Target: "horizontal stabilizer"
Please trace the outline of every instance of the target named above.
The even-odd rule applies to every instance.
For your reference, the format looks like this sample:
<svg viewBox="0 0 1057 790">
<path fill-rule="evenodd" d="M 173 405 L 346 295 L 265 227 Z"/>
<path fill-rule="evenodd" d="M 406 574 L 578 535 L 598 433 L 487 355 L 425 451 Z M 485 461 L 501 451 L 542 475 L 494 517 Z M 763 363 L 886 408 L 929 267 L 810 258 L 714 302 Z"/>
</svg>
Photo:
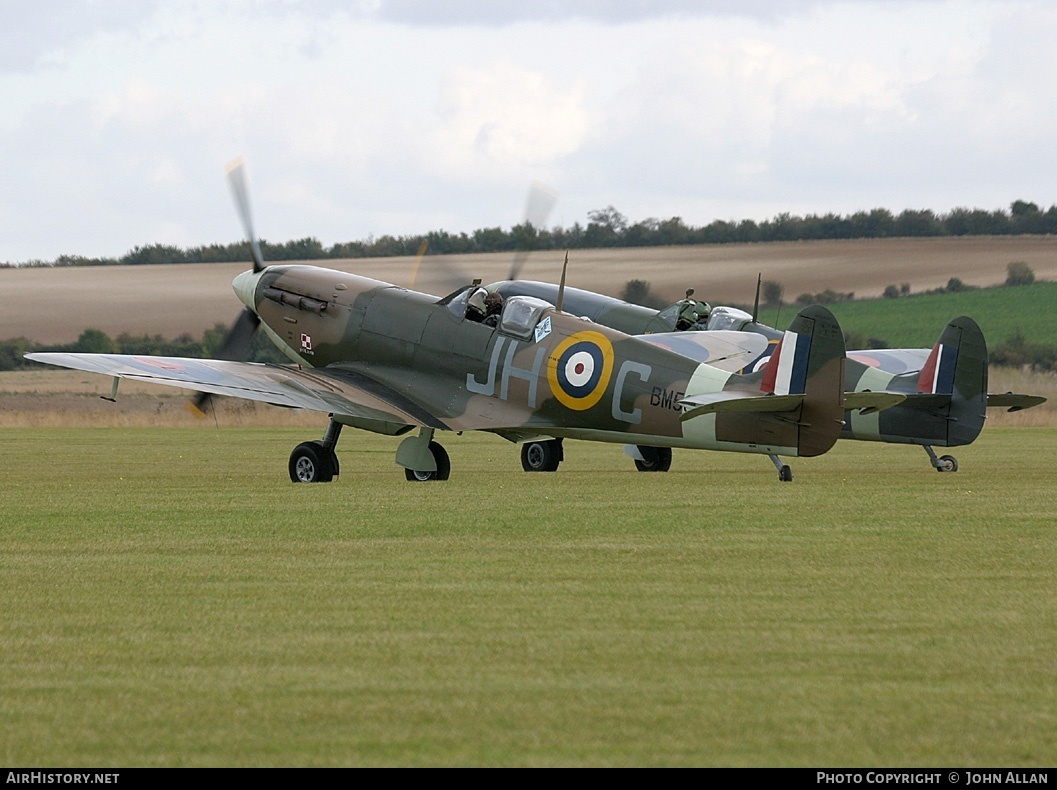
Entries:
<svg viewBox="0 0 1057 790">
<path fill-rule="evenodd" d="M 844 397 L 844 409 L 849 410 L 861 410 L 864 415 L 889 408 L 905 401 L 907 396 L 903 394 L 891 392 L 877 392 L 864 391 L 860 392 L 845 392 Z"/>
<path fill-rule="evenodd" d="M 706 414 L 757 413 L 767 413 L 786 412 L 797 408 L 804 401 L 804 394 L 775 395 L 753 396 L 733 391 L 727 391 L 684 398 L 681 403 L 685 409 L 679 420 L 684 421 Z"/>
<path fill-rule="evenodd" d="M 1048 400 L 1044 397 L 1013 393 L 989 393 L 987 396 L 987 407 L 1005 408 L 1012 412 L 1034 407 Z"/>
</svg>

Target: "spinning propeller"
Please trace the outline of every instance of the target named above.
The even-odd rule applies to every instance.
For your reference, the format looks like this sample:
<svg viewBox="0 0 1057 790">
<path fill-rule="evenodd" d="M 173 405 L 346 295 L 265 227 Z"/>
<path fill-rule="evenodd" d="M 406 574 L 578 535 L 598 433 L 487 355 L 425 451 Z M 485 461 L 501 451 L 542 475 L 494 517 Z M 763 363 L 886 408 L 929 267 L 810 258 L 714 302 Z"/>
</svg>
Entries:
<svg viewBox="0 0 1057 790">
<path fill-rule="evenodd" d="M 558 193 L 538 181 L 531 185 L 526 205 L 525 224 L 531 225 L 535 231 L 544 229 L 547 219 L 557 200 Z M 517 279 L 520 271 L 528 257 L 530 250 L 518 250 L 515 254 L 510 271 L 506 279 L 511 280 Z"/>
<path fill-rule="evenodd" d="M 257 273 L 266 268 L 257 238 L 254 232 L 243 163 L 239 158 L 228 167 L 228 177 L 246 237 L 250 244 L 253 261 L 253 272 Z M 230 327 L 217 354 L 217 358 L 232 361 L 245 361 L 249 357 L 253 336 L 260 323 L 260 317 L 247 306 Z M 212 393 L 199 392 L 192 401 L 193 406 L 199 413 L 204 413 L 212 398 Z"/>
<path fill-rule="evenodd" d="M 558 192 L 537 181 L 532 183 L 527 197 L 524 224 L 529 225 L 536 231 L 545 229 L 547 219 L 557 200 Z M 435 282 L 443 293 L 464 287 L 469 278 L 455 265 L 441 258 L 436 265 L 439 270 L 442 266 L 446 271 L 436 272 Z M 506 280 L 512 280 L 517 278 L 531 250 L 523 249 L 515 252 Z M 423 241 L 417 253 L 407 287 L 413 290 L 422 263 L 428 248 L 427 242 Z"/>
</svg>

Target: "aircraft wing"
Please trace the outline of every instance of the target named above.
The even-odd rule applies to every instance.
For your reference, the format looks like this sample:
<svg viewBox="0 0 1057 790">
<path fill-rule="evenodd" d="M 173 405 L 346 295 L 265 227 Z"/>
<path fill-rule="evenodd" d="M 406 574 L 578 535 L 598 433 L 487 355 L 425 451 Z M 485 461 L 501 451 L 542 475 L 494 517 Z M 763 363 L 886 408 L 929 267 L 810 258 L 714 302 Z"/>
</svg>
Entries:
<svg viewBox="0 0 1057 790">
<path fill-rule="evenodd" d="M 894 375 L 898 375 L 914 372 L 919 372 L 926 363 L 931 352 L 931 348 L 907 349 L 888 349 L 848 350 L 847 355 L 849 359 Z"/>
<path fill-rule="evenodd" d="M 749 332 L 719 330 L 713 331 L 679 332 L 646 334 L 635 336 L 640 340 L 661 347 L 697 361 L 728 372 L 739 372 L 764 352 L 768 344 L 767 338 L 760 334 Z"/>
<path fill-rule="evenodd" d="M 282 365 L 175 357 L 74 353 L 31 353 L 24 356 L 33 361 L 110 376 L 247 399 L 283 406 L 419 426 L 446 428 L 445 424 L 394 390 L 361 374 L 315 369 L 307 370 Z"/>
</svg>

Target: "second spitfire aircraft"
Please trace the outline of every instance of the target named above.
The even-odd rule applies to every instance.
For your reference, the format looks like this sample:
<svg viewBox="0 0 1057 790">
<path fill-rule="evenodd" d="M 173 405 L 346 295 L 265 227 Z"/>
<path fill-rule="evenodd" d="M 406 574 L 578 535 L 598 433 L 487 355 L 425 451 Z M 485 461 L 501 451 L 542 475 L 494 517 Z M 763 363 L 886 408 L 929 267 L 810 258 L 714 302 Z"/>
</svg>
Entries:
<svg viewBox="0 0 1057 790">
<path fill-rule="evenodd" d="M 936 471 L 957 472 L 957 460 L 951 455 L 938 456 L 932 447 L 953 447 L 971 444 L 983 429 L 988 407 L 1014 411 L 1032 407 L 1046 401 L 1042 396 L 988 392 L 988 354 L 984 335 L 975 321 L 963 315 L 948 322 L 932 348 L 847 351 L 845 390 L 848 402 L 865 392 L 901 394 L 902 399 L 888 408 L 850 409 L 845 416 L 841 438 L 922 445 Z M 739 372 L 753 371 L 764 365 L 784 333 L 756 321 L 754 315 L 735 307 L 707 308 L 692 298 L 693 290 L 688 290 L 686 298 L 659 311 L 589 291 L 567 288 L 563 295 L 566 310 L 633 335 L 643 335 L 677 352 L 693 355 L 703 336 L 719 331 L 730 343 L 737 344 L 738 332 L 744 338 L 766 338 L 766 347 L 751 357 Z M 506 296 L 525 295 L 554 300 L 558 291 L 552 284 L 511 278 L 485 287 Z M 684 304 L 708 316 L 703 331 L 676 331 Z M 640 470 L 656 470 L 638 447 L 625 448 Z M 660 466 L 670 462 L 670 451 L 665 452 Z"/>
<path fill-rule="evenodd" d="M 230 170 L 231 184 L 253 254 L 254 268 L 235 277 L 232 288 L 246 307 L 228 334 L 220 359 L 69 353 L 27 353 L 30 360 L 113 376 L 112 400 L 122 377 L 199 391 L 199 407 L 214 393 L 330 414 L 323 438 L 296 446 L 287 465 L 294 482 L 326 482 L 340 473 L 335 448 L 343 425 L 393 436 L 405 435 L 394 456 L 409 480 L 445 480 L 450 474 L 449 456 L 435 438 L 437 431 L 488 431 L 522 445 L 522 465 L 528 471 L 551 471 L 561 463 L 563 438 L 632 444 L 649 458 L 656 448 L 691 448 L 766 454 L 774 461 L 782 481 L 792 477 L 780 456 L 816 456 L 828 451 L 839 437 L 846 408 L 881 409 L 903 398 L 862 394 L 851 404 L 844 397 L 845 348 L 841 328 L 826 307 L 809 306 L 798 313 L 764 366 L 744 375 L 730 371 L 744 365 L 745 348 L 704 341 L 691 356 L 557 309 L 553 303 L 527 295 L 508 298 L 496 327 L 472 320 L 471 305 L 479 289 L 473 284 L 440 298 L 362 276 L 308 265 L 265 265 L 253 229 L 243 171 L 240 165 Z M 295 365 L 258 364 L 238 360 L 259 327 Z"/>
</svg>

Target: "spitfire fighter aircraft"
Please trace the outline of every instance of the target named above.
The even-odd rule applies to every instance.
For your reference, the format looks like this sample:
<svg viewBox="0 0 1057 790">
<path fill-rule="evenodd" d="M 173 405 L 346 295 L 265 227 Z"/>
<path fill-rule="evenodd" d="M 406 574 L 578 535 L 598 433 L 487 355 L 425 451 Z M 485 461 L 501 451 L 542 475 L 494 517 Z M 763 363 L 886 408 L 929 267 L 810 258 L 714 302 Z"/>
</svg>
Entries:
<svg viewBox="0 0 1057 790">
<path fill-rule="evenodd" d="M 329 482 L 340 472 L 335 447 L 344 425 L 404 439 L 396 447 L 395 460 L 410 481 L 445 480 L 450 474 L 449 456 L 435 437 L 439 432 L 486 431 L 522 445 L 522 467 L 529 471 L 554 471 L 563 458 L 563 438 L 630 444 L 638 449 L 640 468 L 668 468 L 672 447 L 768 454 L 785 481 L 792 475 L 779 456 L 818 456 L 831 448 L 840 434 L 846 407 L 844 388 L 845 347 L 840 327 L 827 308 L 812 305 L 799 312 L 760 369 L 738 374 L 732 369 L 745 367 L 747 348 L 703 335 L 687 355 L 654 337 L 636 337 L 559 309 L 561 303 L 523 294 L 508 297 L 494 327 L 482 322 L 472 307 L 484 291 L 471 284 L 440 298 L 362 276 L 308 265 L 266 265 L 255 237 L 241 167 L 229 174 L 253 257 L 253 268 L 236 276 L 232 288 L 245 307 L 225 341 L 222 359 L 68 353 L 32 353 L 29 360 L 113 376 L 112 400 L 121 378 L 148 381 L 196 391 L 199 407 L 215 394 L 328 413 L 330 419 L 322 439 L 299 444 L 289 457 L 289 476 L 295 482 Z M 290 366 L 239 361 L 256 329 L 261 329 L 293 362 Z M 865 393 L 855 407 L 880 408 L 903 399 Z M 757 356 L 767 343 L 761 339 L 750 351 Z"/>
<path fill-rule="evenodd" d="M 1043 397 L 1011 393 L 988 393 L 988 354 L 984 335 L 975 321 L 965 316 L 950 320 L 931 349 L 848 350 L 845 368 L 845 388 L 848 407 L 841 433 L 841 438 L 922 445 L 936 471 L 957 471 L 957 460 L 949 454 L 938 457 L 933 447 L 953 447 L 971 444 L 983 429 L 987 408 L 1026 409 L 1046 401 Z M 564 297 L 566 310 L 633 335 L 644 335 L 676 352 L 692 355 L 701 335 L 719 332 L 731 344 L 737 344 L 737 333 L 766 340 L 767 346 L 736 372 L 746 373 L 764 366 L 783 333 L 756 321 L 754 315 L 735 307 L 711 307 L 692 299 L 692 289 L 685 299 L 659 311 L 588 291 L 567 288 Z M 552 284 L 514 279 L 488 285 L 486 289 L 510 296 L 521 294 L 543 299 L 555 299 L 555 288 Z M 852 408 L 856 394 L 871 393 L 903 396 L 887 408 Z M 681 331 L 680 316 L 696 311 L 703 321 L 686 327 L 697 331 Z M 626 447 L 627 454 L 637 457 L 635 447 Z"/>
</svg>

